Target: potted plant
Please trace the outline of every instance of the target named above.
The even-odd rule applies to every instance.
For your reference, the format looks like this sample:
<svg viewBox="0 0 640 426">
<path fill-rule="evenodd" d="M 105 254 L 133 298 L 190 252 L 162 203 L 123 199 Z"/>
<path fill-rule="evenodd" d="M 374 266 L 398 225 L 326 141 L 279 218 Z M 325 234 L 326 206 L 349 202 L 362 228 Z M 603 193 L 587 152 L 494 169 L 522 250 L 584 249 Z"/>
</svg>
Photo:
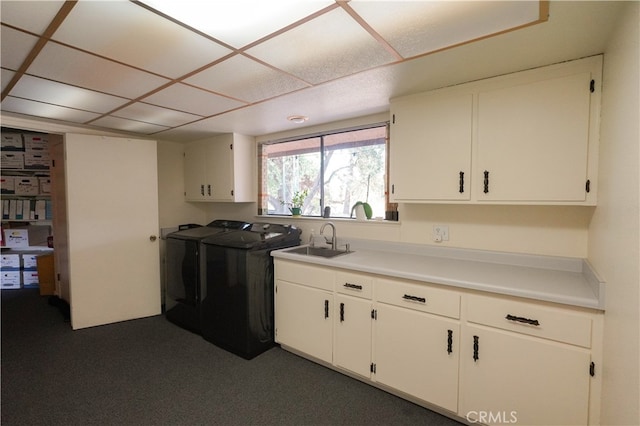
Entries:
<svg viewBox="0 0 640 426">
<path fill-rule="evenodd" d="M 290 202 L 280 201 L 282 205 L 289 205 L 290 207 L 289 209 L 293 216 L 296 217 L 301 215 L 301 210 L 305 200 L 308 195 L 308 189 L 305 189 L 301 191 L 295 191 L 292 197 Z"/>
</svg>

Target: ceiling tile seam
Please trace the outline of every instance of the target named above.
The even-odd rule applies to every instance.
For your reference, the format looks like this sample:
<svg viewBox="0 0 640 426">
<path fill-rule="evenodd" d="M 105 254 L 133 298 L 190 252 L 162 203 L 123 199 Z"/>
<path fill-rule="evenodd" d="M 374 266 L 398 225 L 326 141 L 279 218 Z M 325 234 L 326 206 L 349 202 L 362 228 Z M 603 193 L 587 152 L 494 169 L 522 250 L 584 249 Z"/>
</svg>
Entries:
<svg viewBox="0 0 640 426">
<path fill-rule="evenodd" d="M 201 67 L 182 76 L 171 80 L 164 84 L 159 86 L 152 90 L 131 100 L 127 103 L 106 113 L 102 116 L 86 122 L 85 124 L 89 124 L 96 120 L 112 114 L 133 104 L 136 102 L 142 102 L 142 100 L 178 83 L 182 83 L 183 80 L 211 67 L 238 54 L 238 52 L 233 52 L 219 59 L 212 63 Z M 235 99 L 221 94 L 220 96 L 223 96 L 233 100 Z M 195 88 L 201 89 L 195 86 L 189 85 Z"/>
<path fill-rule="evenodd" d="M 203 32 L 180 21 L 140 1 L 136 0 L 129 0 L 134 4 L 145 9 L 150 12 L 155 14 L 167 20 L 188 30 L 201 36 L 226 48 L 232 51 L 236 52 L 240 50 L 210 35 Z"/>
<path fill-rule="evenodd" d="M 405 59 L 397 50 L 362 17 L 350 6 L 345 2 L 339 2 L 340 7 L 366 31 L 389 53 L 396 58 L 399 63 Z"/>
<path fill-rule="evenodd" d="M 280 29 L 261 38 L 238 49 L 239 51 L 244 52 L 254 47 L 291 30 L 315 19 L 318 17 L 338 8 L 340 6 L 336 3 L 324 8 L 281 28 Z"/>
<path fill-rule="evenodd" d="M 203 118 L 206 118 L 206 115 L 205 115 L 198 113 L 191 112 L 183 110 L 156 104 L 149 102 L 142 101 L 138 101 L 138 103 L 155 107 L 161 108 L 167 110 L 191 115 Z"/>
<path fill-rule="evenodd" d="M 154 122 L 138 119 L 127 117 L 126 117 L 113 114 L 100 118 L 105 118 L 112 117 L 120 119 L 122 119 L 139 123 L 147 124 L 162 127 L 166 128 L 162 130 L 167 130 L 172 128 L 173 127 L 165 124 L 159 124 Z"/>
<path fill-rule="evenodd" d="M 78 1 L 68 1 L 63 4 L 49 24 L 43 33 L 38 39 L 35 45 L 31 50 L 3 91 L 0 96 L 0 101 L 4 99 L 11 91 L 44 47 L 51 37 L 57 30 Z"/>
<path fill-rule="evenodd" d="M 241 52 L 241 55 L 260 64 L 273 70 L 279 72 L 288 76 L 295 79 L 300 82 L 303 83 L 309 87 L 313 87 L 314 84 L 301 78 L 301 77 L 284 70 L 253 56 L 245 52 Z"/>
</svg>

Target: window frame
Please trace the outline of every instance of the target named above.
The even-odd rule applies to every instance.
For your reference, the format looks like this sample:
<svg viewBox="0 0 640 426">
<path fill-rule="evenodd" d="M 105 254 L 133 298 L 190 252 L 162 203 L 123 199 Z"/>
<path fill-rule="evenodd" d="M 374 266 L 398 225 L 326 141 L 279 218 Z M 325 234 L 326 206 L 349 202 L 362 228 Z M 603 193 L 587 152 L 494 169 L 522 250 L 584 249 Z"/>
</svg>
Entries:
<svg viewBox="0 0 640 426">
<path fill-rule="evenodd" d="M 396 205 L 389 202 L 389 161 L 390 139 L 390 121 L 386 120 L 360 125 L 301 134 L 275 139 L 258 142 L 257 152 L 258 158 L 257 164 L 258 172 L 258 200 L 257 212 L 259 216 L 280 217 L 292 217 L 291 215 L 287 215 L 268 213 L 267 202 L 267 195 L 264 190 L 266 184 L 267 172 L 264 167 L 264 161 L 263 146 L 298 141 L 315 138 L 320 138 L 320 173 L 324 182 L 324 160 L 325 154 L 324 137 L 339 134 L 362 130 L 384 127 L 385 135 L 385 154 L 384 187 L 384 192 L 385 216 L 389 210 L 396 210 Z M 320 187 L 320 215 L 306 215 L 300 216 L 306 218 L 322 218 L 325 205 L 325 187 L 324 183 Z M 349 219 L 341 217 L 334 217 L 338 218 Z"/>
</svg>

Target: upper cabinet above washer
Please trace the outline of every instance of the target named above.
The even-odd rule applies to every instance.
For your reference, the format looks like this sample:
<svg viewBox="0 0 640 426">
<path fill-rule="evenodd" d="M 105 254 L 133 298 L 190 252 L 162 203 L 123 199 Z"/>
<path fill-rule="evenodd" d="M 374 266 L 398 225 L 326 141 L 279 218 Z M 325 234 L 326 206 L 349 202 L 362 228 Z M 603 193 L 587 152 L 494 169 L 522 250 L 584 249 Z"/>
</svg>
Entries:
<svg viewBox="0 0 640 426">
<path fill-rule="evenodd" d="M 235 134 L 226 134 L 190 143 L 185 146 L 184 163 L 185 193 L 185 200 L 190 201 L 221 202 L 247 202 L 256 201 L 254 172 L 255 144 L 254 138 L 233 133 Z"/>
<path fill-rule="evenodd" d="M 391 200 L 397 202 L 424 202 L 435 203 L 458 202 L 505 204 L 595 205 L 597 193 L 597 162 L 602 71 L 602 56 L 588 58 L 507 75 L 393 100 L 391 106 L 390 180 Z M 458 101 L 459 108 L 451 108 Z"/>
</svg>

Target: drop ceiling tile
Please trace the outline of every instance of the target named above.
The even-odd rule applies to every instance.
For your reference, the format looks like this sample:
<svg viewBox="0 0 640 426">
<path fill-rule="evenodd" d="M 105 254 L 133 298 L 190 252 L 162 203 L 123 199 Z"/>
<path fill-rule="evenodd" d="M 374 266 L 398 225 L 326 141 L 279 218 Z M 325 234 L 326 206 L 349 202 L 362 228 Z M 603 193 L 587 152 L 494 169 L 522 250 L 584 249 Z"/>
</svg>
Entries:
<svg viewBox="0 0 640 426">
<path fill-rule="evenodd" d="M 297 90 L 309 86 L 305 82 L 277 70 L 270 68 L 242 55 L 236 55 L 185 80 L 185 82 L 248 102 L 254 102 Z"/>
<path fill-rule="evenodd" d="M 112 113 L 111 115 L 121 118 L 126 118 L 169 127 L 181 125 L 202 118 L 199 116 L 156 106 L 139 102 L 137 102 Z"/>
<path fill-rule="evenodd" d="M 214 94 L 185 84 L 178 83 L 170 86 L 143 99 L 144 102 L 156 105 L 175 109 L 202 116 L 208 116 L 220 113 L 243 106 L 245 103 Z"/>
<path fill-rule="evenodd" d="M 131 2 L 117 1 L 79 1 L 52 38 L 82 49 L 95 52 L 99 55 L 144 69 L 167 77 L 176 78 L 229 54 L 230 50 L 210 40 L 166 19 Z"/>
<path fill-rule="evenodd" d="M 64 3 L 64 1 L 58 0 L 36 1 L 6 1 L 4 0 L 0 2 L 0 14 L 2 18 L 2 22 L 30 31 L 37 34 L 41 34 L 45 31 Z"/>
<path fill-rule="evenodd" d="M 144 134 L 149 135 L 167 129 L 167 127 L 144 122 L 111 116 L 106 116 L 89 123 L 92 125 L 124 131 Z"/>
<path fill-rule="evenodd" d="M 182 22 L 234 47 L 239 48 L 247 45 L 297 21 L 302 19 L 333 4 L 333 0 L 280 0 L 276 1 L 252 0 L 216 0 L 215 2 L 187 1 L 143 0 L 146 4 Z M 197 13 L 192 13 L 195 7 Z"/>
<path fill-rule="evenodd" d="M 48 103 L 61 106 L 101 113 L 106 113 L 128 102 L 128 100 L 123 98 L 108 95 L 89 90 L 35 77 L 25 75 L 18 82 L 11 91 L 10 95 L 14 96 Z"/>
<path fill-rule="evenodd" d="M 539 1 L 441 1 L 437 2 L 415 1 L 392 2 L 388 1 L 353 0 L 347 3 L 405 58 L 411 57 L 477 39 L 529 23 L 537 21 L 539 17 Z"/>
<path fill-rule="evenodd" d="M 1 71 L 0 82 L 1 80 L 1 91 L 4 91 L 8 84 L 11 80 L 15 74 L 16 73 L 12 71 L 7 69 L 2 68 Z"/>
<path fill-rule="evenodd" d="M 99 114 L 94 113 L 41 102 L 7 96 L 2 102 L 0 108 L 5 112 L 10 112 L 29 115 L 43 118 L 67 121 L 77 123 L 84 123 L 95 118 L 99 117 Z"/>
<path fill-rule="evenodd" d="M 8 68 L 17 71 L 37 42 L 38 38 L 2 25 L 0 32 L 0 62 L 3 68 Z"/>
<path fill-rule="evenodd" d="M 170 80 L 93 55 L 49 41 L 28 69 L 26 73 L 102 92 L 133 99 L 143 95 L 170 81 Z"/>
<path fill-rule="evenodd" d="M 248 50 L 247 53 L 311 83 L 316 84 L 392 62 L 396 59 L 382 47 L 377 41 L 343 10 L 340 8 L 324 14 L 303 25 L 286 32 Z"/>
</svg>

